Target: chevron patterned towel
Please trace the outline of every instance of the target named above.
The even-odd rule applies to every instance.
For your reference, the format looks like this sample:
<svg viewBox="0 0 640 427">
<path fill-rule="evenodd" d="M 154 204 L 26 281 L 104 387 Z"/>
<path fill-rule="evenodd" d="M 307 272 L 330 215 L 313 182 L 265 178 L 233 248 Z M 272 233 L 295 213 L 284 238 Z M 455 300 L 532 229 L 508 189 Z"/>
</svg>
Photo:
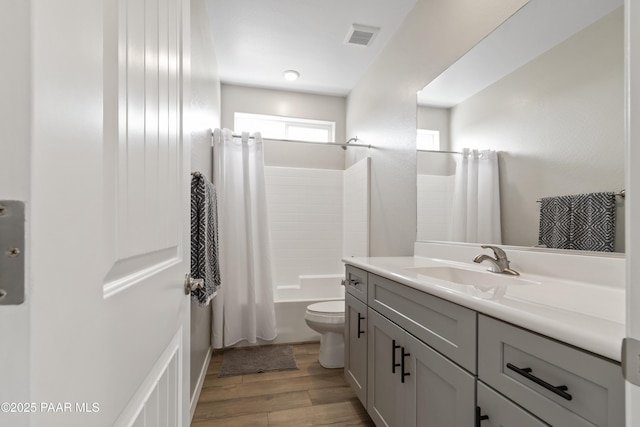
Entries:
<svg viewBox="0 0 640 427">
<path fill-rule="evenodd" d="M 614 248 L 615 229 L 616 197 L 612 192 L 541 198 L 540 211 L 539 244 L 551 248 L 613 252 Z"/>
<path fill-rule="evenodd" d="M 197 289 L 191 292 L 192 299 L 198 302 L 200 306 L 206 306 L 215 295 L 221 283 L 218 256 L 217 202 L 215 186 L 200 174 L 195 174 L 191 181 L 191 277 L 198 279 L 204 279 L 204 289 Z"/>
</svg>

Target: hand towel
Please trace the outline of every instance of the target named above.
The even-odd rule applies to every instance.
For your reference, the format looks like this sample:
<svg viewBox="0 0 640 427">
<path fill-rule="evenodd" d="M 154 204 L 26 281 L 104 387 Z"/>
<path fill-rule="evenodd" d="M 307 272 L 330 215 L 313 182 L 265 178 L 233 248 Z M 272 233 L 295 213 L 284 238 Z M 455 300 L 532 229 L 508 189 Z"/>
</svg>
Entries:
<svg viewBox="0 0 640 427">
<path fill-rule="evenodd" d="M 604 192 L 576 195 L 541 198 L 540 213 L 539 244 L 543 244 L 550 248 L 613 252 L 615 240 L 615 225 L 616 201 L 614 192 Z"/>
<path fill-rule="evenodd" d="M 198 302 L 200 306 L 206 306 L 216 294 L 221 284 L 218 256 L 217 200 L 215 186 L 200 173 L 196 173 L 192 175 L 191 186 L 191 277 L 204 280 L 204 288 L 193 290 L 191 294 L 192 299 Z"/>
</svg>

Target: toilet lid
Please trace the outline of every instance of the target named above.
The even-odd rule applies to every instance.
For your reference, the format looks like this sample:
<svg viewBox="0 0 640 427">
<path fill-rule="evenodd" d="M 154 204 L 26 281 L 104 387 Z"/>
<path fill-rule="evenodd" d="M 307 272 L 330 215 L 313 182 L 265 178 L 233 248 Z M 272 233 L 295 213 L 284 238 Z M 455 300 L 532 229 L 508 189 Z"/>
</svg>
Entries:
<svg viewBox="0 0 640 427">
<path fill-rule="evenodd" d="M 338 300 L 336 301 L 329 301 L 317 303 L 312 304 L 307 307 L 307 311 L 319 313 L 331 313 L 340 314 L 344 313 L 345 309 L 345 305 L 344 300 Z"/>
</svg>

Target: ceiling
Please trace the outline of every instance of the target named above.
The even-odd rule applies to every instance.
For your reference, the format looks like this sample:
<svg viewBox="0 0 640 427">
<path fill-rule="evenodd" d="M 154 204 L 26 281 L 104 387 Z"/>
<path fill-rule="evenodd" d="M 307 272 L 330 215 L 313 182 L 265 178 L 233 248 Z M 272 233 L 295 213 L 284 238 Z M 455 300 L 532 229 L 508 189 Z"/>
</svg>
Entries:
<svg viewBox="0 0 640 427">
<path fill-rule="evenodd" d="M 622 0 L 531 0 L 526 5 L 418 93 L 418 104 L 422 105 L 448 108 L 454 106 L 497 81 L 578 32 L 624 4 Z"/>
<path fill-rule="evenodd" d="M 207 10 L 211 24 L 218 67 L 222 83 L 342 96 L 347 95 L 356 84 L 387 42 L 402 24 L 408 13 L 412 10 L 417 0 L 207 0 Z M 346 45 L 345 40 L 353 23 L 381 28 L 369 47 Z M 300 78 L 292 83 L 284 79 L 282 73 L 289 68 L 300 72 Z"/>
</svg>

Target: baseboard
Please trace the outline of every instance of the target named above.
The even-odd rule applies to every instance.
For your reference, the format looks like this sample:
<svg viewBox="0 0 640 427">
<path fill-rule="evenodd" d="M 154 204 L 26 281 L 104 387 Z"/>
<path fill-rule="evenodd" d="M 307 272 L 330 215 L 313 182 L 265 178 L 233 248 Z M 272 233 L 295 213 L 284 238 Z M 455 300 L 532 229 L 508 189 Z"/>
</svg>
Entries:
<svg viewBox="0 0 640 427">
<path fill-rule="evenodd" d="M 198 380 L 194 393 L 191 399 L 190 406 L 190 418 L 192 421 L 197 405 L 204 383 L 209 365 L 211 360 L 212 354 L 212 347 L 209 347 L 208 351 L 203 364 Z"/>
</svg>

